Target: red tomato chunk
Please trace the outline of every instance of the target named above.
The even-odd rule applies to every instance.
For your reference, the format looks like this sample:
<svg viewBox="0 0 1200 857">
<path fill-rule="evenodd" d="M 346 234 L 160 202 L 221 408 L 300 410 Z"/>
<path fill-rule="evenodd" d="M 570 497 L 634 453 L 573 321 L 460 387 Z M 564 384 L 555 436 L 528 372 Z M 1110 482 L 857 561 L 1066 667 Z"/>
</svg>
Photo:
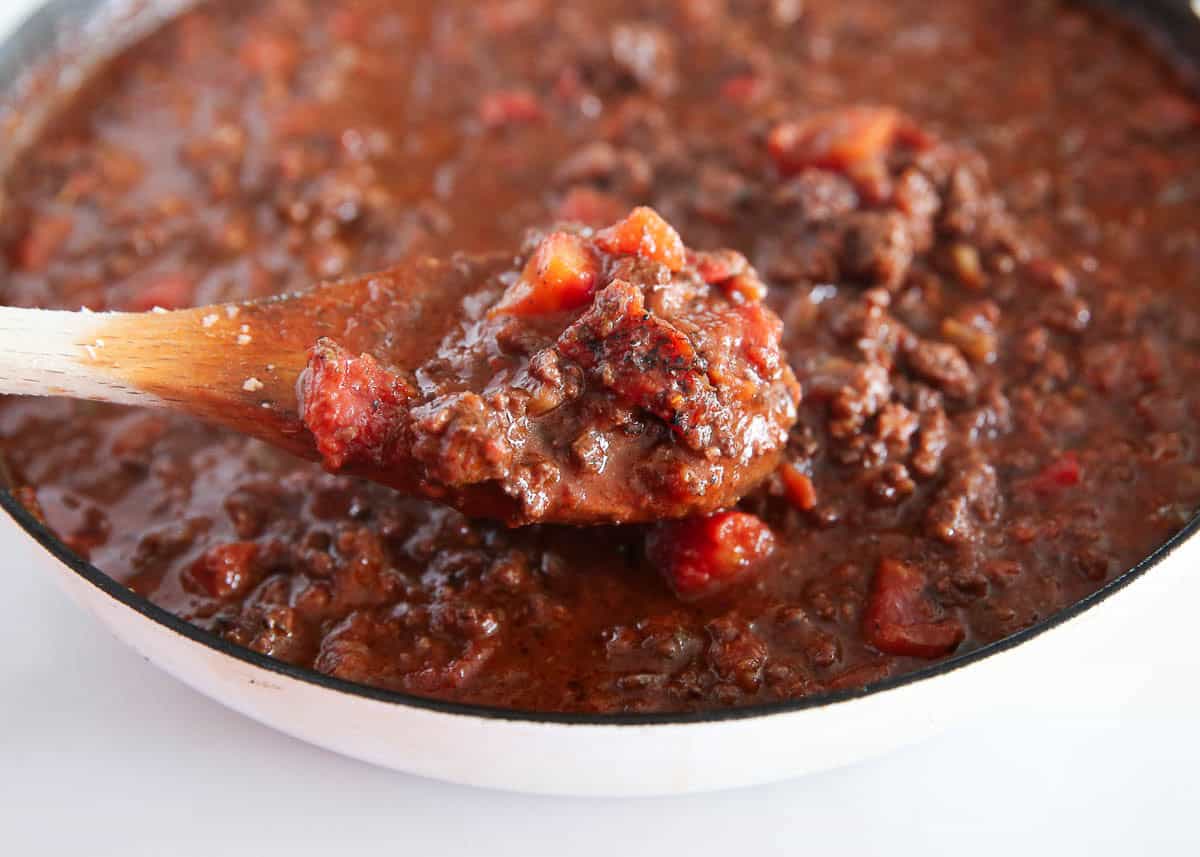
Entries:
<svg viewBox="0 0 1200 857">
<path fill-rule="evenodd" d="M 674 273 L 682 270 L 686 261 L 686 250 L 678 232 L 653 209 L 646 207 L 637 207 L 625 219 L 596 234 L 596 244 L 608 252 L 624 255 L 636 255 L 661 263 Z"/>
<path fill-rule="evenodd" d="M 329 340 L 320 340 L 312 349 L 308 370 L 309 376 L 301 385 L 305 393 L 302 405 L 304 422 L 314 436 L 318 449 L 327 468 L 335 470 L 352 461 L 379 455 L 391 439 L 391 434 L 399 422 L 395 415 L 408 397 L 408 391 L 400 379 L 380 365 L 372 356 L 365 354 L 355 357 Z"/>
<path fill-rule="evenodd" d="M 955 650 L 965 637 L 964 629 L 956 619 L 938 617 L 938 607 L 924 594 L 927 583 L 924 573 L 915 566 L 889 557 L 880 561 L 866 608 L 863 625 L 863 633 L 868 643 L 886 654 L 936 659 Z"/>
<path fill-rule="evenodd" d="M 723 249 L 721 250 L 696 252 L 692 254 L 692 261 L 704 282 L 711 284 L 721 284 L 742 274 L 751 268 L 744 255 L 734 250 Z"/>
<path fill-rule="evenodd" d="M 587 186 L 580 185 L 569 188 L 558 209 L 558 218 L 563 221 L 576 222 L 596 227 L 613 222 L 620 217 L 624 209 L 622 202 L 612 195 Z"/>
<path fill-rule="evenodd" d="M 817 504 L 817 493 L 811 477 L 806 474 L 792 463 L 786 463 L 780 468 L 779 473 L 784 489 L 785 496 L 792 505 L 803 511 L 812 510 Z"/>
<path fill-rule="evenodd" d="M 511 287 L 494 309 L 495 313 L 523 316 L 538 315 L 579 308 L 590 301 L 597 282 L 599 265 L 595 255 L 580 236 L 557 231 L 543 239 L 529 260 L 519 281 Z"/>
<path fill-rule="evenodd" d="M 797 121 L 787 121 L 775 126 L 768 136 L 768 149 L 781 174 L 791 175 L 811 167 L 850 171 L 860 165 L 882 159 L 896 138 L 900 115 L 894 108 L 858 106 L 819 113 Z"/>
<path fill-rule="evenodd" d="M 1077 455 L 1073 452 L 1067 452 L 1058 459 L 1047 466 L 1033 481 L 1033 488 L 1040 493 L 1051 494 L 1066 488 L 1077 486 L 1080 482 L 1082 477 L 1082 469 Z"/>
<path fill-rule="evenodd" d="M 702 597 L 744 578 L 753 571 L 756 563 L 770 555 L 775 548 L 775 539 L 769 527 L 756 516 L 727 510 L 708 516 L 661 524 L 648 536 L 647 557 L 665 576 L 668 583 L 680 598 L 689 599 Z"/>
</svg>

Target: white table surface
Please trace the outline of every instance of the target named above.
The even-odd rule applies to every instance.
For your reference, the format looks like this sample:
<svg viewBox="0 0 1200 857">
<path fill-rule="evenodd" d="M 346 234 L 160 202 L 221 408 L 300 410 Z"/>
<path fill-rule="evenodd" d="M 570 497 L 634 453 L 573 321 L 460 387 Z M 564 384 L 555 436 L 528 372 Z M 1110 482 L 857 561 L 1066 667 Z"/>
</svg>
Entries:
<svg viewBox="0 0 1200 857">
<path fill-rule="evenodd" d="M 0 533 L 0 855 L 156 855 L 222 857 L 241 855 L 339 855 L 382 844 L 411 855 L 518 855 L 707 854 L 924 855 L 954 852 L 979 857 L 996 854 L 1193 855 L 1200 853 L 1200 628 L 1194 617 L 1200 601 L 1200 577 L 1184 580 L 1161 619 L 1138 626 L 1135 639 L 1114 639 L 1097 648 L 1070 678 L 1034 674 L 1023 697 L 924 744 L 842 770 L 767 787 L 692 797 L 630 800 L 551 799 L 482 791 L 390 773 L 304 745 L 231 712 L 172 680 L 119 644 L 51 584 L 30 571 L 29 546 Z M 0 0 L 0 34 L 34 4 L 28 0 Z"/>
</svg>

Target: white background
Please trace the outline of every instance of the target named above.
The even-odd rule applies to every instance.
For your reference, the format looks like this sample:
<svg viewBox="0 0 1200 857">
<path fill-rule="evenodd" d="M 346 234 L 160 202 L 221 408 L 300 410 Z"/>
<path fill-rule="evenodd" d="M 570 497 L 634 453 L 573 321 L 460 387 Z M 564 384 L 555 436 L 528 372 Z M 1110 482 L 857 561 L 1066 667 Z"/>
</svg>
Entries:
<svg viewBox="0 0 1200 857">
<path fill-rule="evenodd" d="M 462 788 L 387 772 L 304 745 L 234 714 L 170 679 L 124 648 L 45 580 L 30 571 L 29 546 L 0 530 L 0 855 L 205 855 L 342 855 L 381 845 L 412 856 L 669 854 L 690 857 L 712 854 L 869 855 L 992 854 L 1193 855 L 1199 853 L 1200 677 L 1200 578 L 1183 577 L 1157 617 L 1124 629 L 1087 652 L 1071 675 L 1031 675 L 1020 695 L 937 739 L 851 768 L 767 787 L 694 797 L 630 800 L 550 799 Z M 33 2 L 0 0 L 0 33 Z"/>
</svg>

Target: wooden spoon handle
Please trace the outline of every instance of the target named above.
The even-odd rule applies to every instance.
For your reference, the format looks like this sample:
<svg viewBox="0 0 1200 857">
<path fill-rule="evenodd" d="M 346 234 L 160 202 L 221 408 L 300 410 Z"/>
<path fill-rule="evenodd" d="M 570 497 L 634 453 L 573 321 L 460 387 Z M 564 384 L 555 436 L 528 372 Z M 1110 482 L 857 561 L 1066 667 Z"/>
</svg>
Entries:
<svg viewBox="0 0 1200 857">
<path fill-rule="evenodd" d="M 108 371 L 98 357 L 107 344 L 102 332 L 113 314 L 0 307 L 0 394 L 47 396 L 64 396 L 123 404 L 162 405 L 162 401 Z"/>
<path fill-rule="evenodd" d="M 297 414 L 296 383 L 306 361 L 307 332 L 294 333 L 279 323 L 277 306 L 227 305 L 169 312 L 131 313 L 93 313 L 0 307 L 0 394 L 60 395 L 119 404 L 170 408 L 250 434 L 310 457 L 313 446 Z"/>
<path fill-rule="evenodd" d="M 427 360 L 444 334 L 458 324 L 464 298 L 512 263 L 510 257 L 500 256 L 445 260 L 416 257 L 386 271 L 319 286 L 309 291 L 244 303 L 142 313 L 88 313 L 0 307 L 0 394 L 59 395 L 122 404 L 165 407 L 235 429 L 307 457 L 316 457 L 315 445 L 299 414 L 297 382 L 308 361 L 309 350 L 321 337 L 332 336 L 354 352 L 369 351 L 384 343 L 395 365 L 416 367 Z"/>
</svg>

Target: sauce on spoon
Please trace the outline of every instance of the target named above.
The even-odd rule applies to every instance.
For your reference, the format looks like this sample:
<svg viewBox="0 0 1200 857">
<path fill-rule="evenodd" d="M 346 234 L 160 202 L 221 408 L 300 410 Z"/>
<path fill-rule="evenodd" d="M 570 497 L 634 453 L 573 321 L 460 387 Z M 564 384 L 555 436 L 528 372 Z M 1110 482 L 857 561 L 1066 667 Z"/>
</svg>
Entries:
<svg viewBox="0 0 1200 857">
<path fill-rule="evenodd" d="M 327 469 L 364 475 L 412 493 L 430 496 L 473 513 L 519 523 L 549 520 L 578 523 L 644 521 L 706 512 L 732 504 L 774 468 L 795 417 L 800 389 L 779 351 L 781 322 L 761 301 L 766 289 L 744 259 L 734 252 L 688 252 L 675 230 L 650 208 L 637 208 L 616 225 L 596 232 L 559 231 L 535 238 L 515 265 L 475 265 L 477 287 L 462 296 L 460 316 L 448 327 L 389 318 L 396 303 L 389 282 L 380 278 L 342 334 L 320 338 L 300 380 L 301 414 Z"/>
<path fill-rule="evenodd" d="M 319 458 L 330 471 L 356 475 L 453 506 L 469 514 L 509 522 L 620 523 L 682 517 L 730 506 L 774 469 L 795 418 L 800 388 L 780 352 L 781 321 L 762 302 L 766 289 L 743 257 L 733 252 L 688 252 L 675 230 L 650 208 L 638 208 L 612 227 L 535 235 L 518 256 L 415 258 L 391 269 L 274 299 L 166 312 L 92 314 L 0 307 L 0 392 L 71 397 L 174 409 L 249 434 L 304 457 Z"/>
</svg>

